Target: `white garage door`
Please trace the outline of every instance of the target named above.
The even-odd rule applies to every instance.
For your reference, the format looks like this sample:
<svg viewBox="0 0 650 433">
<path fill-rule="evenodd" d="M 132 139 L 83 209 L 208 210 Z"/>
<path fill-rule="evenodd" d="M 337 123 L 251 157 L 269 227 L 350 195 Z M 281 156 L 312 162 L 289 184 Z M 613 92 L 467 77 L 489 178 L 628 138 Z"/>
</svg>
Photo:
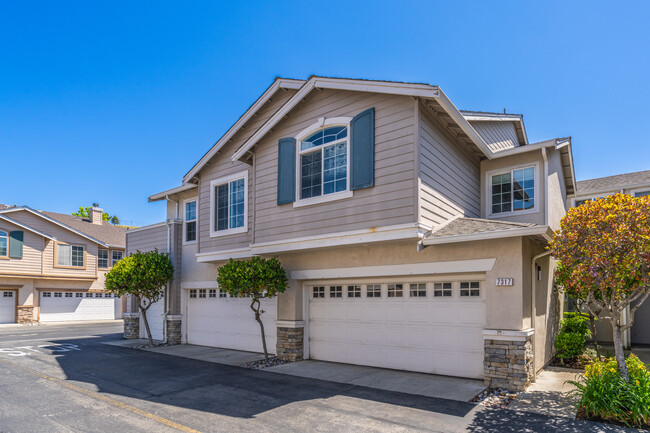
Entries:
<svg viewBox="0 0 650 433">
<path fill-rule="evenodd" d="M 310 304 L 309 319 L 309 356 L 313 359 L 473 378 L 483 378 L 483 345 L 482 332 L 485 322 L 483 283 L 478 281 L 434 282 L 382 284 L 326 284 L 309 287 Z"/>
<path fill-rule="evenodd" d="M 250 307 L 250 298 L 232 298 L 216 289 L 190 289 L 188 295 L 187 339 L 189 344 L 226 348 L 246 351 L 259 352 L 263 351 L 260 328 Z M 276 353 L 276 325 L 277 299 L 263 299 L 261 305 L 263 310 L 262 319 L 265 329 L 267 349 L 270 353 Z"/>
<path fill-rule="evenodd" d="M 40 322 L 76 321 L 111 320 L 122 318 L 122 300 L 115 295 L 108 293 L 90 293 L 55 291 L 41 291 L 40 310 Z"/>
<path fill-rule="evenodd" d="M 162 341 L 164 337 L 163 329 L 164 325 L 165 302 L 163 296 L 159 301 L 150 306 L 147 312 L 147 316 L 148 322 L 153 339 Z M 140 338 L 147 338 L 146 330 L 142 317 L 140 320 Z"/>
<path fill-rule="evenodd" d="M 15 319 L 16 299 L 15 300 L 16 293 L 13 291 L 0 291 L 0 323 L 15 323 Z"/>
</svg>

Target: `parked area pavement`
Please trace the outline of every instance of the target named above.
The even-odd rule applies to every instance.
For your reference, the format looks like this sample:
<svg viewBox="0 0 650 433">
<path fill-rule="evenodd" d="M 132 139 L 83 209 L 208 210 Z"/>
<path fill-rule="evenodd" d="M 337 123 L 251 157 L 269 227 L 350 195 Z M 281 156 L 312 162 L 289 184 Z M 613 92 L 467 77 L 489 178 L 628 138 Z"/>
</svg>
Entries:
<svg viewBox="0 0 650 433">
<path fill-rule="evenodd" d="M 571 419 L 575 419 L 576 413 L 576 399 L 568 393 L 576 388 L 566 381 L 576 381 L 580 372 L 575 370 L 556 367 L 547 367 L 538 374 L 535 382 L 524 392 L 518 393 L 516 398 L 509 404 L 508 409 L 513 410 L 530 412 L 543 415 L 558 417 L 565 417 Z"/>
<path fill-rule="evenodd" d="M 371 388 L 357 385 L 247 369 L 148 351 L 136 350 L 101 343 L 121 340 L 121 327 L 116 324 L 58 326 L 58 336 L 50 332 L 54 326 L 12 328 L 9 334 L 3 330 L 0 340 L 0 431 L 5 432 L 236 432 L 258 431 L 263 432 L 400 432 L 423 431 L 450 432 L 557 432 L 609 432 L 628 431 L 623 428 L 498 408 L 487 408 L 463 402 Z"/>
</svg>

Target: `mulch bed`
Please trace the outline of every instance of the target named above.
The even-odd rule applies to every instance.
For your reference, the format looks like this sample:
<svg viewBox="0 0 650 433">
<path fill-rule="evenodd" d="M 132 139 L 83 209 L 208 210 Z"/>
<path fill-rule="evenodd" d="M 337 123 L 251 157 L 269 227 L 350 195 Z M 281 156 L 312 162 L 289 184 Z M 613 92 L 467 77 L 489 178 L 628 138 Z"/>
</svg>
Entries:
<svg viewBox="0 0 650 433">
<path fill-rule="evenodd" d="M 483 391 L 471 400 L 469 401 L 477 405 L 481 405 L 487 407 L 496 407 L 505 408 L 517 395 L 516 393 L 502 388 L 490 389 L 490 388 Z"/>
<path fill-rule="evenodd" d="M 275 356 L 271 356 L 273 357 L 269 357 L 268 361 L 262 360 L 252 361 L 241 364 L 238 366 L 245 368 L 256 370 L 260 370 L 265 368 L 272 367 L 285 364 L 291 361 L 283 360 Z"/>
</svg>

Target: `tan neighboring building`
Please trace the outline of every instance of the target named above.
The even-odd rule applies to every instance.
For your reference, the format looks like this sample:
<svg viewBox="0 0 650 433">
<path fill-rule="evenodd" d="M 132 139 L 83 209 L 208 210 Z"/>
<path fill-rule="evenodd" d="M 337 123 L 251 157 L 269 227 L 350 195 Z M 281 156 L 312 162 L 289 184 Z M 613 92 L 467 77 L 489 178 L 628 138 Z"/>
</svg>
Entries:
<svg viewBox="0 0 650 433">
<path fill-rule="evenodd" d="M 438 86 L 423 84 L 315 77 L 304 80 L 277 79 L 187 173 L 179 187 L 150 196 L 149 201 L 167 200 L 167 221 L 127 232 L 127 252 L 157 248 L 171 253 L 177 272 L 165 298 L 147 315 L 156 325 L 155 337 L 170 343 L 184 343 L 261 352 L 259 329 L 245 299 L 234 299 L 219 290 L 216 280 L 218 268 L 230 258 L 277 257 L 291 276 L 288 290 L 275 299 L 263 301 L 267 343 L 278 356 L 289 359 L 312 359 L 481 379 L 489 386 L 522 390 L 551 359 L 562 305 L 552 291 L 553 262 L 544 250 L 566 209 L 567 197 L 574 193 L 575 186 L 570 137 L 529 143 L 522 115 L 459 111 Z M 128 337 L 143 335 L 135 307 L 130 302 L 124 328 Z"/>
<path fill-rule="evenodd" d="M 26 206 L 12 206 L 0 205 L 0 323 L 15 323 L 98 320 L 108 320 L 122 318 L 123 300 L 104 291 L 104 275 L 116 261 L 123 257 L 125 250 L 125 229 L 114 226 L 102 220 L 102 209 L 92 207 L 89 219 L 51 212 L 35 210 Z"/>
</svg>

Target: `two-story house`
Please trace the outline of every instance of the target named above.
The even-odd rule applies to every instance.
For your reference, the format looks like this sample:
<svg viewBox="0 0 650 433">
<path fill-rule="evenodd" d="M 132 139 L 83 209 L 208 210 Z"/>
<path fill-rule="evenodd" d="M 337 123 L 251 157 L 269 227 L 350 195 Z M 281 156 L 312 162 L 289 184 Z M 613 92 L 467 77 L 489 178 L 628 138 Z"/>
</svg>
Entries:
<svg viewBox="0 0 650 433">
<path fill-rule="evenodd" d="M 104 291 L 104 276 L 114 263 L 123 257 L 125 250 L 125 229 L 102 221 L 102 210 L 96 206 L 91 209 L 89 219 L 58 213 L 36 210 L 26 206 L 12 206 L 0 205 L 0 323 L 19 323 L 118 319 L 122 317 L 123 300 Z"/>
<path fill-rule="evenodd" d="M 277 257 L 290 274 L 289 289 L 275 299 L 266 300 L 264 319 L 269 344 L 279 356 L 291 359 L 305 358 L 482 379 L 489 385 L 521 390 L 551 358 L 560 305 L 552 291 L 553 262 L 544 248 L 566 210 L 566 200 L 575 187 L 570 138 L 562 138 L 529 144 L 522 115 L 459 111 L 438 86 L 425 84 L 316 77 L 307 80 L 277 79 L 185 175 L 181 186 L 150 196 L 150 201 L 167 201 L 167 222 L 130 231 L 127 235 L 127 253 L 153 248 L 171 252 L 177 271 L 166 297 L 148 317 L 158 323 L 155 337 L 177 342 L 253 351 L 261 351 L 259 330 L 245 299 L 231 299 L 216 284 L 217 269 L 230 258 L 239 259 L 254 256 Z M 125 324 L 127 335 L 138 336 L 138 315 L 131 302 Z"/>
<path fill-rule="evenodd" d="M 568 197 L 567 206 L 572 207 L 579 206 L 585 202 L 618 193 L 629 194 L 637 197 L 650 195 L 650 170 L 645 171 L 629 173 L 579 181 L 574 194 Z M 650 345 L 650 302 L 645 301 L 635 313 L 633 326 L 623 333 L 624 345 Z M 609 342 L 613 341 L 611 324 L 608 320 L 597 321 L 597 336 L 600 342 Z M 629 307 L 623 314 L 623 323 L 628 323 L 630 312 Z"/>
</svg>

